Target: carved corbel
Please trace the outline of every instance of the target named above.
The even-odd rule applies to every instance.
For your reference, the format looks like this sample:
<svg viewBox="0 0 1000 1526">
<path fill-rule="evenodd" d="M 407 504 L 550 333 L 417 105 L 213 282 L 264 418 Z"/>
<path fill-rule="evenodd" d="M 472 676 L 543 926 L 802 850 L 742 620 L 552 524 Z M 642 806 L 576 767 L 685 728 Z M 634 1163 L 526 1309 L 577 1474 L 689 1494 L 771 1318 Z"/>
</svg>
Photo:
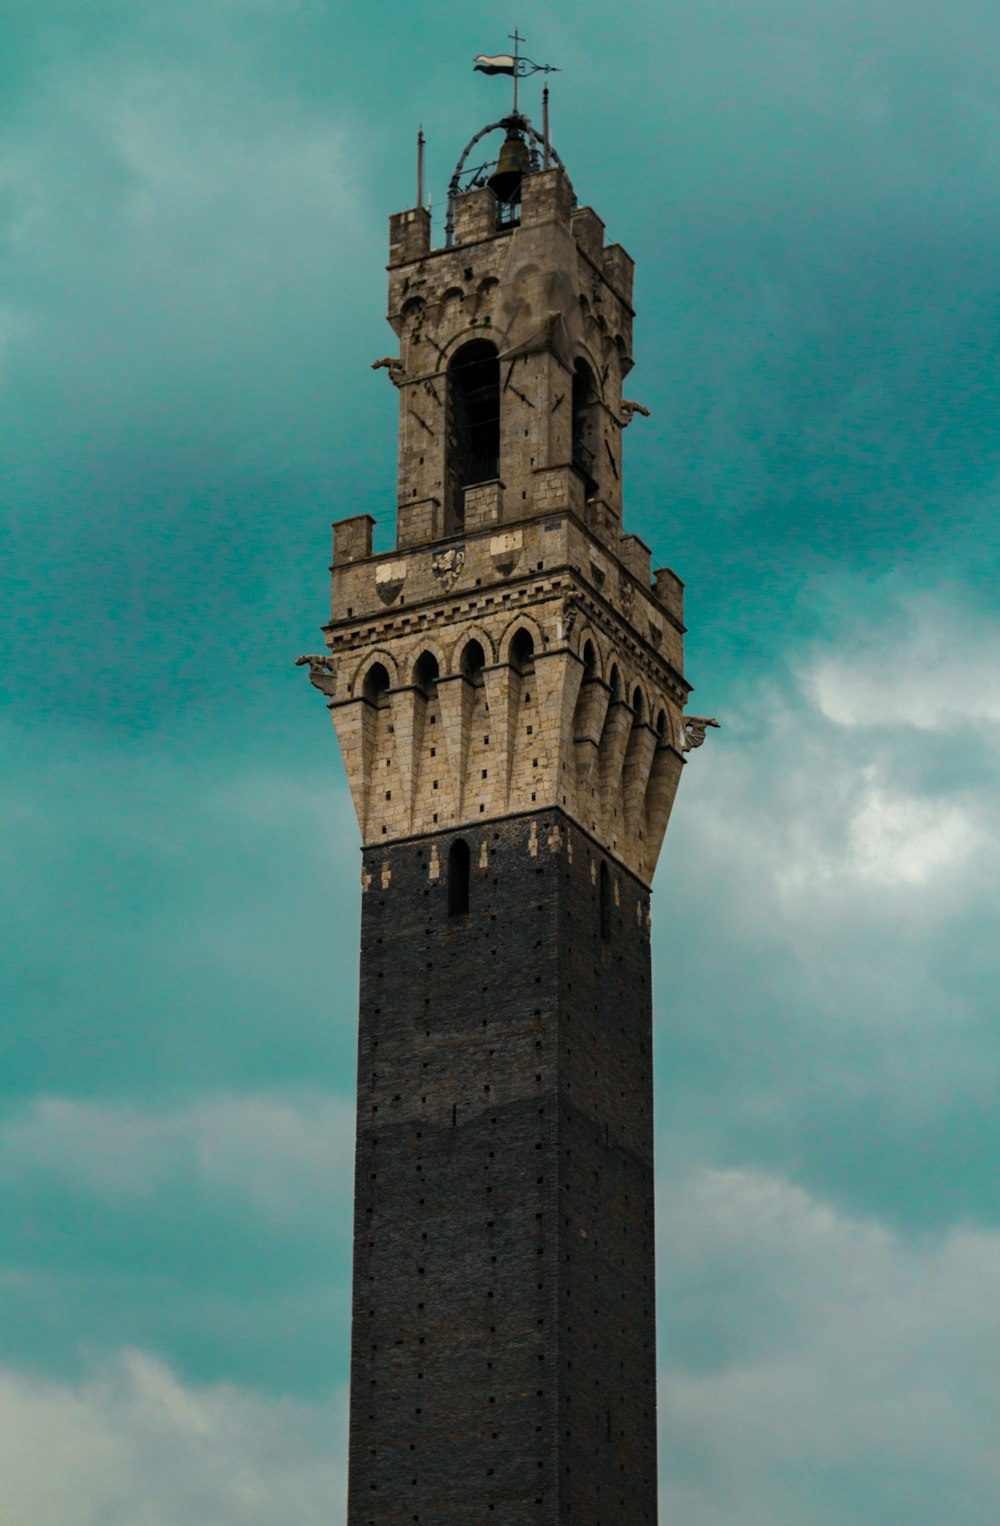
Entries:
<svg viewBox="0 0 1000 1526">
<path fill-rule="evenodd" d="M 557 630 L 557 640 L 569 641 L 575 626 L 578 615 L 578 608 L 572 600 L 566 600 L 563 604 L 560 614 Z"/>
<path fill-rule="evenodd" d="M 720 724 L 716 719 L 712 718 L 689 716 L 683 716 L 684 751 L 691 751 L 701 746 L 705 740 L 707 727 L 719 729 Z"/>
<path fill-rule="evenodd" d="M 329 697 L 334 695 L 336 688 L 336 663 L 328 654 L 306 654 L 296 659 L 296 666 L 309 665 L 309 677 L 312 685 Z"/>
<path fill-rule="evenodd" d="M 373 362 L 371 368 L 377 370 L 383 368 L 387 369 L 390 379 L 399 388 L 405 376 L 405 365 L 400 357 L 384 357 Z"/>
</svg>

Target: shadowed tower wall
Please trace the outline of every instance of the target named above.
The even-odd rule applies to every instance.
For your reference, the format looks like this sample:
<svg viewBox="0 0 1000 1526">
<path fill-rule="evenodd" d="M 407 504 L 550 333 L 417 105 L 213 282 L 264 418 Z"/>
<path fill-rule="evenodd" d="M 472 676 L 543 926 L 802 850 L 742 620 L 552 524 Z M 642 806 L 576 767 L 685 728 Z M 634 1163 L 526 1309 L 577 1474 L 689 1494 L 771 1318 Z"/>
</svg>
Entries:
<svg viewBox="0 0 1000 1526">
<path fill-rule="evenodd" d="M 367 515 L 335 525 L 332 616 L 324 655 L 307 660 L 335 721 L 364 844 L 348 1526 L 584 1523 L 621 1526 L 656 1520 L 653 1151 L 649 889 L 684 759 L 682 584 L 668 569 L 651 576 L 648 548 L 621 530 L 621 434 L 633 411 L 620 392 L 631 361 L 631 264 L 557 168 L 525 176 L 518 218 L 498 226 L 496 201 L 488 187 L 458 198 L 454 244 L 432 251 L 426 213 L 418 208 L 391 219 L 390 318 L 401 349 L 386 365 L 400 398 L 400 467 L 396 550 L 373 556 Z"/>
</svg>

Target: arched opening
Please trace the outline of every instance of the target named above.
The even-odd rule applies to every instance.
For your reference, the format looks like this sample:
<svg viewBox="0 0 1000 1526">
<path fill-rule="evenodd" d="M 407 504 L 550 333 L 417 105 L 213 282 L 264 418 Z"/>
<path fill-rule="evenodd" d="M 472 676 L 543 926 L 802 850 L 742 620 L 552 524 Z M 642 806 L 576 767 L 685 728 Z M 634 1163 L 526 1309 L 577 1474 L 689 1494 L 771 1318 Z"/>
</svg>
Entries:
<svg viewBox="0 0 1000 1526">
<path fill-rule="evenodd" d="M 417 658 L 412 668 L 412 728 L 407 747 L 407 755 L 412 761 L 414 797 L 413 802 L 413 820 L 418 821 L 430 817 L 433 823 L 437 824 L 440 808 L 442 773 L 438 753 L 440 729 L 440 708 L 437 683 L 439 672 L 438 658 L 430 651 L 425 649 Z"/>
<path fill-rule="evenodd" d="M 597 462 L 600 400 L 593 373 L 585 361 L 579 359 L 574 368 L 572 390 L 572 465 L 583 475 L 586 497 L 591 498 L 597 491 Z"/>
<path fill-rule="evenodd" d="M 425 651 L 416 661 L 413 672 L 413 682 L 415 687 L 419 689 L 425 698 L 430 697 L 434 691 L 439 674 L 439 665 L 437 659 L 431 652 Z"/>
<path fill-rule="evenodd" d="M 596 818 L 592 809 L 592 798 L 599 747 L 608 701 L 608 691 L 599 674 L 596 647 L 588 638 L 581 653 L 583 669 L 574 712 L 573 730 L 576 768 L 577 808 L 591 810 L 591 828 L 596 829 Z"/>
<path fill-rule="evenodd" d="M 620 667 L 612 662 L 608 678 L 609 699 L 601 734 L 598 755 L 598 788 L 602 816 L 607 829 L 613 832 L 619 809 L 622 767 L 631 729 L 632 713 L 624 687 Z"/>
<path fill-rule="evenodd" d="M 390 678 L 387 670 L 381 662 L 374 662 L 365 675 L 363 686 L 363 698 L 378 709 L 388 705 L 388 693 L 390 686 Z"/>
<path fill-rule="evenodd" d="M 611 878 L 606 861 L 602 861 L 599 874 L 599 898 L 600 932 L 603 941 L 609 941 L 612 934 L 612 893 Z"/>
<path fill-rule="evenodd" d="M 451 533 L 464 525 L 464 495 L 466 487 L 498 479 L 499 472 L 500 434 L 500 403 L 499 362 L 496 347 L 487 341 L 477 339 L 464 344 L 450 360 L 447 370 L 446 517 L 446 532 Z"/>
<path fill-rule="evenodd" d="M 530 632 L 521 627 L 515 634 L 511 641 L 509 649 L 509 657 L 510 665 L 523 677 L 534 673 L 534 642 Z"/>
<path fill-rule="evenodd" d="M 479 640 L 473 639 L 467 643 L 462 653 L 460 665 L 461 671 L 464 677 L 475 686 L 480 686 L 484 683 L 485 653 Z"/>
<path fill-rule="evenodd" d="M 467 842 L 463 839 L 455 839 L 449 849 L 447 870 L 448 912 L 449 917 L 455 917 L 467 914 L 469 910 L 470 866 L 470 850 Z"/>
</svg>

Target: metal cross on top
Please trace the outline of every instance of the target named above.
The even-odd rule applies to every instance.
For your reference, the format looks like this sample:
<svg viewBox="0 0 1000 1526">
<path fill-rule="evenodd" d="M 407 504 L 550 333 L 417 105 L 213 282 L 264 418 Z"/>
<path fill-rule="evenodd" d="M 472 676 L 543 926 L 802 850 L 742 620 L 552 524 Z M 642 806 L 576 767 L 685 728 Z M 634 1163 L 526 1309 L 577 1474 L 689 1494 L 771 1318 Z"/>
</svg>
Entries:
<svg viewBox="0 0 1000 1526">
<path fill-rule="evenodd" d="M 518 111 L 518 103 L 519 57 L 519 42 L 525 39 L 519 33 L 519 29 L 515 25 L 515 32 L 508 37 L 515 42 L 514 53 L 513 88 L 513 111 L 516 115 Z"/>
</svg>

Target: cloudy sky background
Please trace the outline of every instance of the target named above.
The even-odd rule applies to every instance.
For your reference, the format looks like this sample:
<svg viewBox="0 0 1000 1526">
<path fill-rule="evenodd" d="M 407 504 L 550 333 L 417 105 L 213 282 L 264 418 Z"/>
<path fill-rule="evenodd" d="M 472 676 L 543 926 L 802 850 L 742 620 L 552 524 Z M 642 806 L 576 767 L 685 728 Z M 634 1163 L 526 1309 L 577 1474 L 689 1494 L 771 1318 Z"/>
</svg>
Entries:
<svg viewBox="0 0 1000 1526">
<path fill-rule="evenodd" d="M 411 204 L 416 124 L 426 129 L 437 237 L 447 176 L 467 137 L 507 103 L 507 83 L 472 75 L 471 55 L 507 46 L 496 7 L 270 0 L 8 0 L 0 9 L 0 494 L 5 582 L 1 933 L 6 981 L 0 1116 L 0 1518 L 31 1526 L 328 1526 L 343 1521 L 358 890 L 356 827 L 327 716 L 294 662 L 326 616 L 330 520 L 368 510 L 391 545 L 395 394 L 369 363 L 392 343 L 383 321 L 387 214 Z M 629 522 L 686 581 L 693 708 L 725 723 L 688 766 L 655 886 L 663 1505 L 673 1526 L 982 1526 L 1000 1511 L 1000 1151 L 997 1144 L 1000 629 L 997 606 L 1000 13 L 993 0 L 634 1 L 611 32 L 603 3 L 532 4 L 516 15 L 533 57 L 554 61 L 553 134 L 578 189 L 637 259 L 636 367 L 629 391 L 652 410 L 626 436 Z"/>
</svg>

